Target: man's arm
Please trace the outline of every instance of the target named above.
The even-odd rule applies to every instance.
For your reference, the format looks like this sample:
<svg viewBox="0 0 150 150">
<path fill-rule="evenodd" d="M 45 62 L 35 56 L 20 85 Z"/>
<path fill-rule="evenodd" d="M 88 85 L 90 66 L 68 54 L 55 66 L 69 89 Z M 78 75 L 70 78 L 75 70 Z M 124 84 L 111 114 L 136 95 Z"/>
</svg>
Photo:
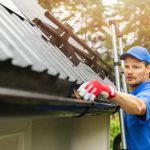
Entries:
<svg viewBox="0 0 150 150">
<path fill-rule="evenodd" d="M 125 111 L 131 114 L 142 115 L 144 115 L 146 112 L 146 105 L 144 101 L 132 95 L 126 93 L 115 91 L 115 89 L 109 85 L 107 84 L 103 84 L 101 83 L 97 80 L 92 80 L 90 81 L 85 83 L 80 86 L 78 90 L 79 91 L 79 95 L 85 100 L 88 100 L 93 101 L 99 94 L 103 97 L 110 100 L 111 101 L 116 103 Z"/>
<path fill-rule="evenodd" d="M 146 112 L 146 105 L 144 101 L 140 99 L 135 96 L 125 93 L 116 91 L 116 96 L 114 98 L 110 98 L 110 100 L 118 104 L 124 111 L 130 113 L 128 114 L 144 115 Z"/>
</svg>

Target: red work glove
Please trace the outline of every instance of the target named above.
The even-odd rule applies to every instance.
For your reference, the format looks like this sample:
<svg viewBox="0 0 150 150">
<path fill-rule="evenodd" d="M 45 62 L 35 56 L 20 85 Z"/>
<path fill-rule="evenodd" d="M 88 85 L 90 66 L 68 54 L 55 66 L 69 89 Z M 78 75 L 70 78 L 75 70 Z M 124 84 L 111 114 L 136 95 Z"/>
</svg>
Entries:
<svg viewBox="0 0 150 150">
<path fill-rule="evenodd" d="M 116 93 L 114 89 L 114 88 L 107 84 L 103 84 L 101 83 L 97 80 L 91 80 L 91 81 L 83 83 L 79 88 L 78 91 L 80 96 L 84 98 L 84 100 L 88 100 L 93 101 L 96 97 L 97 96 L 100 94 L 103 98 L 111 98 L 115 97 Z"/>
</svg>

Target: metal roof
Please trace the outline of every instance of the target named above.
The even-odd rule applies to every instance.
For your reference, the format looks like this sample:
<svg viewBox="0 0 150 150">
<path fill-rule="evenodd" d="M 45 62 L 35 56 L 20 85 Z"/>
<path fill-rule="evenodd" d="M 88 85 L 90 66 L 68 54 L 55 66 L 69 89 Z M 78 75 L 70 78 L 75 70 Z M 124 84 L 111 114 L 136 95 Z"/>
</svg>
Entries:
<svg viewBox="0 0 150 150">
<path fill-rule="evenodd" d="M 45 71 L 46 70 L 48 74 L 55 76 L 58 75 L 58 77 L 62 79 L 66 79 L 72 82 L 82 83 L 91 79 L 97 79 L 101 81 L 103 81 L 90 67 L 81 62 L 80 62 L 78 66 L 73 65 L 73 63 L 63 54 L 59 48 L 55 46 L 41 38 L 41 37 L 43 33 L 36 27 L 31 25 L 28 21 L 24 20 L 21 20 L 18 16 L 14 14 L 10 14 L 3 6 L 0 6 L 0 25 L 1 43 L 0 60 L 3 61 L 8 59 L 12 59 L 12 64 L 15 65 L 22 67 L 26 67 L 31 66 L 32 70 L 39 72 Z"/>
<path fill-rule="evenodd" d="M 74 65 L 72 61 L 60 50 L 60 48 L 50 42 L 42 31 L 36 26 L 27 20 L 17 15 L 17 14 L 7 10 L 4 6 L 0 5 L 0 63 L 3 63 L 9 61 L 11 62 L 6 64 L 16 69 L 17 67 L 23 70 L 27 69 L 38 74 L 45 74 L 48 76 L 58 78 L 62 83 L 62 80 L 66 81 L 70 84 L 78 85 L 84 82 L 92 79 L 96 79 L 102 82 L 106 82 L 99 76 L 94 71 L 94 70 L 82 61 L 79 60 L 79 65 Z M 103 107 L 105 111 L 111 113 L 115 111 L 117 107 L 117 105 L 108 102 L 104 103 L 95 103 L 94 105 L 90 102 L 86 102 L 82 101 L 83 105 L 86 103 L 91 107 L 99 112 L 103 111 L 104 113 Z M 12 88 L 10 81 L 7 85 L 8 89 L 5 89 L 7 94 L 3 98 L 3 89 L 0 90 L 1 103 L 4 103 L 8 101 L 12 104 L 9 93 L 12 89 L 9 91 L 10 87 Z M 74 99 L 70 99 L 70 102 L 67 101 L 68 97 L 63 97 L 65 98 L 61 98 L 63 102 L 63 108 L 69 109 L 74 106 Z M 54 101 L 51 100 L 54 99 L 56 103 L 60 97 L 52 97 L 51 98 L 49 94 L 49 101 L 45 102 L 50 108 L 50 105 L 53 106 Z M 33 99 L 33 104 L 27 100 L 33 108 L 37 107 L 34 102 L 34 98 L 32 97 L 25 97 L 25 98 L 29 99 Z M 37 99 L 36 103 L 42 103 L 45 98 L 45 95 L 42 95 L 39 102 Z M 79 112 L 82 113 L 82 111 L 87 109 L 86 105 L 83 107 L 78 106 L 77 110 L 83 108 L 83 110 Z M 12 93 L 11 98 L 12 100 L 16 96 L 16 100 L 18 96 L 16 92 L 14 97 Z M 0 86 L 4 86 L 5 82 L 0 81 Z M 70 108 L 66 108 L 64 104 L 72 106 Z M 76 102 L 81 104 L 81 101 L 75 100 Z M 110 80 L 107 77 L 104 78 L 108 81 Z M 21 93 L 22 88 L 17 91 Z M 20 74 L 16 74 L 17 70 L 14 74 L 16 76 Z M 24 95 L 20 96 L 24 100 Z M 20 102 L 22 103 L 24 108 L 24 101 Z M 98 108 L 102 109 L 98 111 L 97 107 Z M 95 114 L 95 111 L 90 111 Z M 15 85 L 13 88 L 16 89 Z M 21 106 L 19 105 L 17 109 Z M 72 113 L 74 110 L 72 108 Z M 111 108 L 111 111 L 108 110 Z M 24 80 L 28 80 L 27 78 Z M 17 76 L 16 78 L 17 81 Z"/>
</svg>

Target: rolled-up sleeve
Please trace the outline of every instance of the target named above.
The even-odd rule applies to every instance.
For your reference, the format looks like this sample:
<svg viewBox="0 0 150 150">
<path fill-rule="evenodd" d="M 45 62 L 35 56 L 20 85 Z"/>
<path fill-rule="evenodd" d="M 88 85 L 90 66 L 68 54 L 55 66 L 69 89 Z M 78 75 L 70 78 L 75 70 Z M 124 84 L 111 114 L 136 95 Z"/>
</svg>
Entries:
<svg viewBox="0 0 150 150">
<path fill-rule="evenodd" d="M 145 102 L 146 106 L 146 113 L 144 118 L 145 118 L 144 120 L 142 116 L 138 116 L 144 121 L 146 121 L 150 120 L 150 91 L 144 91 L 140 93 L 137 95 L 137 97 Z"/>
</svg>

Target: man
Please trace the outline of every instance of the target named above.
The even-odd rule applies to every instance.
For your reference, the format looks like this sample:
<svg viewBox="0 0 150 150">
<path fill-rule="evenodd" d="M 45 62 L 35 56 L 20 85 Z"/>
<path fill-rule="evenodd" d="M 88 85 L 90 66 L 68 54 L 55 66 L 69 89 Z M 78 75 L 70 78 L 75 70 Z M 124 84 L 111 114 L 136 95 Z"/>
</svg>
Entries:
<svg viewBox="0 0 150 150">
<path fill-rule="evenodd" d="M 122 54 L 120 58 L 125 61 L 125 66 L 124 70 L 127 84 L 129 88 L 130 94 L 116 91 L 110 85 L 101 83 L 100 82 L 96 80 L 92 80 L 81 85 L 79 89 L 78 90 L 81 97 L 86 100 L 93 100 L 100 94 L 111 101 L 116 103 L 126 112 L 125 119 L 125 128 L 127 144 L 128 150 L 150 150 L 150 82 L 149 78 L 150 68 L 150 55 L 147 50 L 146 48 L 139 46 L 135 46 L 128 50 L 126 53 Z"/>
</svg>

